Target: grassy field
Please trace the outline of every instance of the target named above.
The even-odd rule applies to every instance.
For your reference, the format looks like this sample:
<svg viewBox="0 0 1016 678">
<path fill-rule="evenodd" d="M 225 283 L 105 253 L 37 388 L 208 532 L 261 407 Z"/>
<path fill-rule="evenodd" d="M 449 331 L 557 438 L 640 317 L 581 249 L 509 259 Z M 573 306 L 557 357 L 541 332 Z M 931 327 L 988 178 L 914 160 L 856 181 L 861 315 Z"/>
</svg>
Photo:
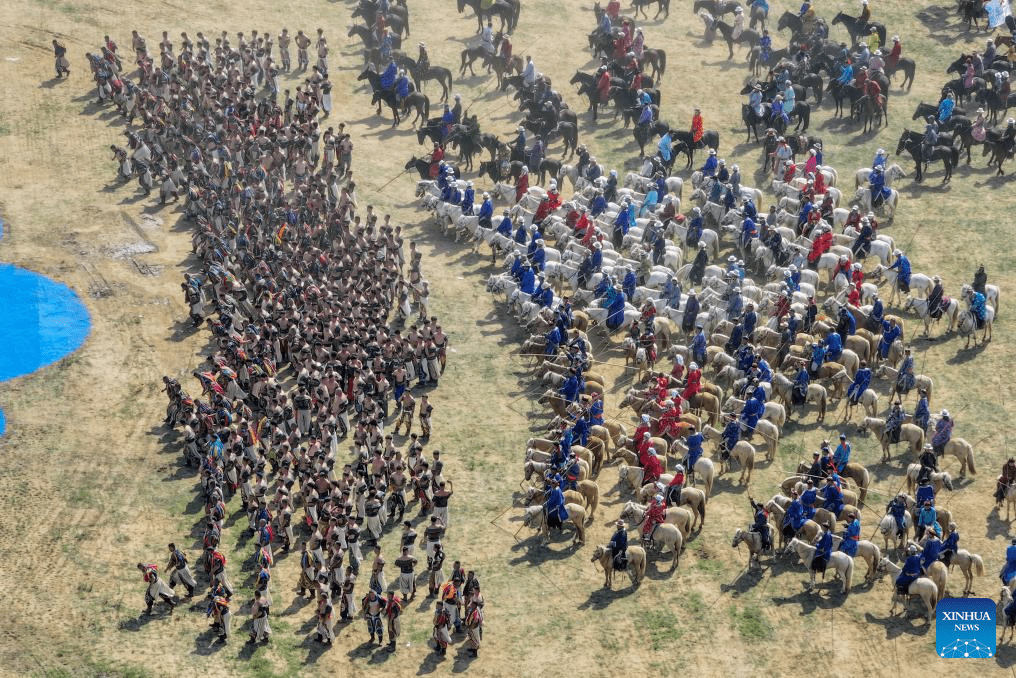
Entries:
<svg viewBox="0 0 1016 678">
<path fill-rule="evenodd" d="M 0 639 L 0 674 L 53 676 L 316 675 L 335 670 L 349 674 L 603 675 L 614 674 L 773 675 L 909 675 L 947 668 L 934 656 L 934 628 L 913 617 L 889 619 L 890 581 L 864 586 L 861 563 L 846 600 L 825 584 L 820 595 L 803 593 L 804 568 L 783 560 L 759 573 L 746 571 L 747 552 L 730 549 L 731 533 L 750 519 L 746 495 L 770 497 L 784 475 L 823 438 L 834 438 L 839 410 L 787 430 L 775 463 L 757 468 L 750 489 L 718 481 L 704 530 L 690 543 L 673 575 L 668 560 L 652 561 L 642 588 L 605 591 L 588 554 L 608 538 L 621 501 L 611 468 L 598 479 L 605 499 L 584 548 L 573 550 L 562 539 L 544 550 L 521 524 L 516 500 L 524 442 L 547 421 L 531 401 L 539 391 L 513 351 L 523 337 L 481 287 L 491 264 L 437 233 L 413 200 L 413 177 L 398 177 L 408 156 L 424 152 L 410 131 L 377 119 L 358 83 L 360 48 L 344 43 L 352 5 L 347 2 L 156 3 L 113 6 L 92 1 L 14 0 L 0 8 L 0 209 L 9 229 L 0 246 L 0 258 L 51 276 L 76 288 L 93 314 L 93 333 L 82 350 L 53 366 L 0 387 L 9 433 L 0 443 L 0 510 L 9 520 L 0 542 L 0 591 L 5 617 Z M 478 661 L 455 655 L 438 662 L 424 646 L 431 630 L 427 601 L 415 602 L 404 619 L 403 644 L 394 656 L 365 648 L 363 622 L 337 628 L 337 646 L 324 652 L 309 639 L 312 611 L 294 598 L 295 557 L 280 558 L 274 580 L 277 615 L 272 645 L 252 652 L 241 629 L 230 646 L 213 646 L 201 608 L 142 618 L 143 590 L 133 563 L 162 559 L 168 540 L 192 547 L 199 537 L 194 475 L 181 465 L 180 442 L 162 428 L 161 375 L 186 376 L 207 354 L 208 334 L 190 334 L 179 284 L 191 259 L 187 225 L 136 192 L 136 184 L 114 188 L 108 145 L 121 142 L 122 120 L 92 102 L 84 57 L 108 32 L 126 50 L 135 27 L 154 45 L 161 33 L 282 30 L 323 28 L 333 46 L 334 124 L 345 120 L 355 136 L 354 169 L 362 198 L 407 227 L 424 251 L 433 307 L 454 344 L 446 376 L 435 396 L 435 446 L 444 451 L 455 488 L 449 553 L 479 574 L 488 604 L 485 644 Z M 1012 527 L 991 511 L 990 490 L 1007 451 L 1010 335 L 1007 290 L 1016 289 L 1007 239 L 1012 189 L 976 159 L 943 188 L 934 170 L 922 186 L 903 180 L 899 215 L 888 231 L 907 251 L 917 271 L 941 275 L 953 295 L 982 261 L 1004 297 L 993 343 L 967 352 L 955 335 L 932 341 L 912 337 L 920 371 L 935 378 L 934 411 L 947 406 L 959 422 L 954 434 L 975 443 L 978 474 L 942 498 L 961 526 L 961 546 L 984 555 L 989 573 L 975 585 L 978 595 L 996 597 L 996 573 Z M 702 24 L 687 4 L 674 4 L 668 21 L 643 21 L 647 44 L 669 52 L 662 115 L 675 126 L 687 126 L 695 106 L 722 136 L 721 156 L 740 164 L 744 181 L 768 192 L 756 144 L 742 144 L 738 91 L 747 72 L 741 50 L 728 62 L 725 46 L 702 44 Z M 936 101 L 946 65 L 963 49 L 983 46 L 984 36 L 964 33 L 950 5 L 931 7 L 879 0 L 872 11 L 919 64 L 913 92 L 891 95 L 889 128 L 864 136 L 856 125 L 831 119 L 828 105 L 812 113 L 812 124 L 847 189 L 854 169 L 868 164 L 878 146 L 893 150 L 918 101 Z M 517 54 L 530 54 L 574 108 L 585 108 L 567 82 L 574 70 L 593 67 L 584 41 L 594 16 L 585 1 L 526 2 L 513 40 Z M 472 16 L 457 15 L 451 0 L 411 2 L 413 39 L 426 40 L 433 63 L 453 67 L 476 26 Z M 880 466 L 877 444 L 849 428 L 857 459 L 869 465 L 876 481 L 862 519 L 865 538 L 873 531 L 885 500 L 902 482 L 902 461 Z M 486 131 L 508 134 L 520 117 L 480 74 L 454 85 Z M 629 132 L 602 116 L 597 125 L 582 113 L 579 136 L 606 166 L 634 168 L 636 151 Z M 224 535 L 240 602 L 252 591 L 237 567 L 250 553 L 235 525 Z M 54 82 L 48 43 L 55 36 L 70 47 L 72 76 Z M 995 659 L 962 666 L 995 676 L 1016 664 L 1016 652 L 1004 647 Z M 611 416 L 630 377 L 604 366 L 618 380 L 606 399 Z M 856 14 L 856 3 L 835 2 L 817 7 L 828 20 L 839 9 Z M 599 344 L 597 359 L 619 364 L 620 353 Z M 798 5 L 772 4 L 773 17 Z"/>
</svg>

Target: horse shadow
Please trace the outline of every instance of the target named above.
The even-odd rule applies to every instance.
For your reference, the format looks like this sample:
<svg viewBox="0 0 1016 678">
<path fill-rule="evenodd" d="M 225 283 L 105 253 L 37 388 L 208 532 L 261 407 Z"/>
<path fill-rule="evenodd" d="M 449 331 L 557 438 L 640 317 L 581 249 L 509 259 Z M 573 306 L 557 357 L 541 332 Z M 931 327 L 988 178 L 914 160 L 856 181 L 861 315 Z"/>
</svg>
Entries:
<svg viewBox="0 0 1016 678">
<path fill-rule="evenodd" d="M 1008 538 L 1010 534 L 1011 522 L 1003 519 L 997 506 L 993 506 L 992 510 L 985 516 L 985 536 L 990 539 L 998 536 Z"/>
<path fill-rule="evenodd" d="M 535 532 L 530 536 L 519 541 L 511 547 L 512 551 L 520 552 L 518 556 L 508 561 L 511 566 L 526 564 L 533 566 L 538 566 L 546 562 L 561 561 L 571 558 L 581 546 L 569 543 L 563 550 L 555 550 L 550 547 L 556 544 L 554 540 L 555 530 L 551 530 L 551 541 L 546 544 L 541 543 L 542 538 L 539 532 Z"/>
<path fill-rule="evenodd" d="M 914 636 L 927 636 L 934 625 L 930 623 L 925 623 L 921 626 L 915 626 L 910 622 L 910 618 L 905 612 L 904 616 L 898 617 L 894 615 L 881 618 L 869 613 L 865 613 L 865 621 L 869 624 L 874 624 L 884 626 L 886 633 L 886 640 L 892 640 L 899 637 L 905 633 Z M 923 617 L 919 616 L 917 617 L 923 621 Z"/>
<path fill-rule="evenodd" d="M 1004 669 L 1012 669 L 1016 663 L 1016 647 L 1008 646 L 1001 646 L 996 648 L 996 652 L 995 659 L 998 666 Z"/>
<path fill-rule="evenodd" d="M 846 598 L 839 591 L 842 586 L 840 581 L 827 581 L 816 584 L 816 589 L 812 591 L 804 590 L 796 594 L 788 596 L 775 596 L 771 599 L 777 606 L 790 605 L 799 605 L 801 609 L 801 616 L 811 615 L 817 610 L 829 610 L 841 607 Z M 834 587 L 835 591 L 826 596 L 821 595 L 819 591 L 820 587 L 828 588 L 830 584 Z"/>
<path fill-rule="evenodd" d="M 749 566 L 738 574 L 730 584 L 720 584 L 720 590 L 722 594 L 731 593 L 734 598 L 747 593 L 755 588 L 764 581 L 766 572 L 775 572 L 776 566 L 775 561 L 766 566 L 752 567 L 749 559 Z"/>
<path fill-rule="evenodd" d="M 978 357 L 988 346 L 984 343 L 980 343 L 968 348 L 959 348 L 954 356 L 944 361 L 949 365 L 962 365 Z"/>
<path fill-rule="evenodd" d="M 602 588 L 591 591 L 588 598 L 577 606 L 577 610 L 583 611 L 588 610 L 601 611 L 606 609 L 617 600 L 624 598 L 633 593 L 633 588 L 629 586 L 624 588 Z"/>
</svg>

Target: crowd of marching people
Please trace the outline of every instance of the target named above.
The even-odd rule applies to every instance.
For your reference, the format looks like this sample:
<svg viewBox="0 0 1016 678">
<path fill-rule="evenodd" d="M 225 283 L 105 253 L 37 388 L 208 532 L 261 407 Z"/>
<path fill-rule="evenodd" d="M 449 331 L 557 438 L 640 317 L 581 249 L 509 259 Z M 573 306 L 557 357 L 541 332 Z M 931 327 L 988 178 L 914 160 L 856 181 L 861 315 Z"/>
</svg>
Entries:
<svg viewBox="0 0 1016 678">
<path fill-rule="evenodd" d="M 201 34 L 174 42 L 164 33 L 155 53 L 136 31 L 128 58 L 108 36 L 99 55 L 89 55 L 100 100 L 114 102 L 127 121 L 127 149 L 113 148 L 122 178 L 137 176 L 146 192 L 159 177 L 163 201 L 184 197 L 196 263 L 181 285 L 194 328 L 207 328 L 215 342 L 207 361 L 194 370 L 191 386 L 166 376 L 163 381 L 169 403 L 164 425 L 181 433 L 186 466 L 196 470 L 204 513 L 199 554 L 188 556 L 186 546 L 170 542 L 168 564 L 138 563 L 147 586 L 147 613 L 161 600 L 172 610 L 179 602 L 173 588 L 183 584 L 188 599 L 200 591 L 196 572 L 208 581 L 207 610 L 221 642 L 230 639 L 239 590 L 231 583 L 226 555 L 233 542 L 248 537 L 253 556 L 239 565 L 255 579 L 250 607 L 250 642 L 268 641 L 275 596 L 292 585 L 316 604 L 316 640 L 331 644 L 336 622 L 363 616 L 372 640 L 396 650 L 406 604 L 416 596 L 419 545 L 425 552 L 429 594 L 437 599 L 433 622 L 434 649 L 444 655 L 454 633 L 466 632 L 473 657 L 480 647 L 484 603 L 477 577 L 445 550 L 453 483 L 445 478 L 445 460 L 431 447 L 433 406 L 429 396 L 444 372 L 449 339 L 428 308 L 429 291 L 421 253 L 411 241 L 406 252 L 401 227 L 359 203 L 352 175 L 352 142 L 343 125 L 321 129 L 330 109 L 326 37 L 317 30 L 315 64 L 311 67 L 307 35 L 223 34 L 212 43 Z M 291 70 L 290 43 L 295 43 L 301 83 L 294 96 L 279 89 L 278 74 Z M 273 565 L 287 553 L 299 559 L 299 582 L 275 582 Z M 388 525 L 402 526 L 389 566 L 380 545 Z M 407 503 L 419 506 L 419 520 L 407 519 Z M 138 77 L 132 81 L 123 62 L 138 64 Z M 245 514 L 226 540 L 233 513 Z"/>
</svg>

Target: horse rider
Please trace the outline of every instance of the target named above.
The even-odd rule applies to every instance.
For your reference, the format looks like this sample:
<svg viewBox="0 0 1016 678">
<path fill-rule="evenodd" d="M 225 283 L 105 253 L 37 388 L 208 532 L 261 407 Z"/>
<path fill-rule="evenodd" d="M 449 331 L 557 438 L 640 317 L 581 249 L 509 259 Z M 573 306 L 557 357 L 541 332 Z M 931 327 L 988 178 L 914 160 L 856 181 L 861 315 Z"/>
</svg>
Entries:
<svg viewBox="0 0 1016 678">
<path fill-rule="evenodd" d="M 975 291 L 985 295 L 985 289 L 987 278 L 983 264 L 980 264 L 974 276 L 971 286 Z"/>
<path fill-rule="evenodd" d="M 548 526 L 550 528 L 562 529 L 564 521 L 568 520 L 569 516 L 565 504 L 563 493 L 559 486 L 559 481 L 555 478 L 550 481 L 551 488 L 548 492 L 544 505 L 544 509 Z"/>
<path fill-rule="evenodd" d="M 905 518 L 907 514 L 907 505 L 906 496 L 900 493 L 887 504 L 886 513 L 893 517 L 897 531 L 897 536 L 902 537 L 906 531 Z"/>
<path fill-rule="evenodd" d="M 938 109 L 938 121 L 941 125 L 947 123 L 953 114 L 955 106 L 955 96 L 951 90 L 947 90 L 946 94 L 940 103 Z"/>
<path fill-rule="evenodd" d="M 647 509 L 643 520 L 642 541 L 643 545 L 648 547 L 652 545 L 652 537 L 657 526 L 666 522 L 666 508 L 664 504 L 664 499 L 662 494 L 656 494 Z"/>
<path fill-rule="evenodd" d="M 915 505 L 922 506 L 928 501 L 933 507 L 935 503 L 935 491 L 931 484 L 930 476 L 918 480 L 918 487 L 915 494 Z"/>
<path fill-rule="evenodd" d="M 612 566 L 615 571 L 624 571 L 627 567 L 627 559 L 628 537 L 625 523 L 622 519 L 615 522 L 616 530 L 609 543 L 608 548 L 611 554 L 611 560 Z"/>
<path fill-rule="evenodd" d="M 968 302 L 969 310 L 973 315 L 976 321 L 977 329 L 983 329 L 986 316 L 986 298 L 984 294 L 976 291 L 970 286 L 964 285 L 962 292 L 963 298 Z"/>
<path fill-rule="evenodd" d="M 918 552 L 918 549 L 916 545 L 911 544 L 907 550 L 908 557 L 904 564 L 902 569 L 895 582 L 896 590 L 898 594 L 905 595 L 909 593 L 909 587 L 921 574 L 923 569 L 922 564 L 922 559 Z"/>
<path fill-rule="evenodd" d="M 997 479 L 995 494 L 995 499 L 998 507 L 1000 507 L 1005 498 L 1009 487 L 1016 482 L 1016 458 L 1010 456 Z"/>
<path fill-rule="evenodd" d="M 1009 586 L 1011 581 L 1016 575 L 1016 537 L 1011 541 L 1011 545 L 1007 548 L 1005 556 L 1006 560 L 1005 564 L 1002 569 L 999 576 L 1004 586 Z"/>
<path fill-rule="evenodd" d="M 812 560 L 811 567 L 812 572 L 818 572 L 824 574 L 827 564 L 832 552 L 832 533 L 834 525 L 831 519 L 826 523 L 825 528 L 814 544 L 816 549 Z M 811 588 L 811 584 L 809 584 L 809 589 Z"/>
<path fill-rule="evenodd" d="M 816 475 L 809 475 L 805 481 L 806 485 L 804 492 L 802 492 L 800 497 L 804 518 L 808 520 L 812 519 L 816 512 L 816 505 L 818 495 L 817 490 L 814 486 L 816 478 L 820 476 Z M 815 451 L 814 455 L 820 454 Z"/>
<path fill-rule="evenodd" d="M 721 460 L 726 461 L 728 458 L 733 448 L 740 439 L 740 425 L 734 413 L 729 413 L 725 415 L 727 420 L 721 435 L 720 450 L 721 456 Z"/>
<path fill-rule="evenodd" d="M 688 451 L 683 462 L 685 469 L 690 480 L 694 482 L 695 464 L 703 454 L 703 447 L 704 437 L 702 433 L 697 432 L 696 427 L 692 425 L 688 427 L 689 434 L 686 440 Z"/>
<path fill-rule="evenodd" d="M 666 488 L 665 502 L 667 507 L 675 506 L 679 506 L 681 502 L 681 495 L 686 478 L 685 473 L 684 466 L 680 463 L 675 466 L 674 476 Z"/>
<path fill-rule="evenodd" d="M 836 479 L 831 475 L 826 478 L 826 485 L 823 489 L 824 500 L 823 503 L 823 508 L 830 512 L 834 517 L 838 517 L 845 506 L 842 493 L 836 483 Z"/>
<path fill-rule="evenodd" d="M 930 529 L 932 532 L 939 533 L 941 528 L 937 520 L 937 512 L 931 501 L 925 499 L 917 515 L 916 537 L 919 541 L 924 535 L 925 531 Z"/>
<path fill-rule="evenodd" d="M 792 490 L 791 493 L 792 500 L 785 513 L 781 528 L 782 534 L 785 540 L 795 537 L 808 519 L 805 515 L 804 506 L 796 490 Z"/>
<path fill-rule="evenodd" d="M 753 523 L 749 529 L 750 532 L 759 533 L 763 552 L 767 552 L 772 550 L 772 544 L 771 533 L 768 521 L 768 513 L 763 504 L 759 502 L 755 502 L 753 498 L 749 496 L 749 500 L 753 513 L 754 519 Z"/>
<path fill-rule="evenodd" d="M 929 158 L 934 147 L 938 142 L 939 132 L 939 128 L 937 120 L 934 116 L 929 116 L 926 122 L 925 129 L 920 148 L 922 159 Z"/>
<path fill-rule="evenodd" d="M 931 473 L 938 471 L 937 464 L 937 456 L 931 444 L 925 444 L 919 459 L 919 463 L 921 467 L 918 474 L 917 481 L 918 485 L 922 484 L 925 480 L 930 480 Z"/>
<path fill-rule="evenodd" d="M 891 190 L 885 186 L 885 182 L 884 169 L 882 165 L 877 165 L 869 175 L 868 180 L 872 207 L 876 207 L 891 195 Z"/>
</svg>

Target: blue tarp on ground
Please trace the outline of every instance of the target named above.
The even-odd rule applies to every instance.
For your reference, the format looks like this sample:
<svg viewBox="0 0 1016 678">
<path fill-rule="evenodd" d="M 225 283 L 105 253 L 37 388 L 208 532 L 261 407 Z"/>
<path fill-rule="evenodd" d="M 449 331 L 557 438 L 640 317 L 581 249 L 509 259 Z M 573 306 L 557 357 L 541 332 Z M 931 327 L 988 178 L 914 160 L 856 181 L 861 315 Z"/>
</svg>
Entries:
<svg viewBox="0 0 1016 678">
<path fill-rule="evenodd" d="M 39 274 L 8 264 L 0 264 L 0 382 L 30 373 L 51 364 L 77 350 L 88 336 L 91 325 L 88 311 L 76 293 L 68 287 Z M 4 429 L 4 419 L 0 414 L 0 434 Z"/>
</svg>

